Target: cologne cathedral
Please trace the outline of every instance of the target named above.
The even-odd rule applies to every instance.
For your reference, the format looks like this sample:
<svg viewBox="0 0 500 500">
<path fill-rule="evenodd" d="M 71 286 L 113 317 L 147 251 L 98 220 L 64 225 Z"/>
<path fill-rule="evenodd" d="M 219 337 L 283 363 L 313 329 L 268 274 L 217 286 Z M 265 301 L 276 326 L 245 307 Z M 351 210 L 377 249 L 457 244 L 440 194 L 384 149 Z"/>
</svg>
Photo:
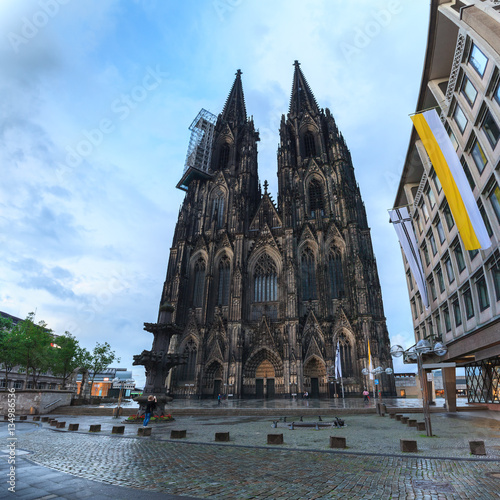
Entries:
<svg viewBox="0 0 500 500">
<path fill-rule="evenodd" d="M 183 176 L 177 187 L 186 191 L 176 226 L 161 301 L 157 327 L 169 322 L 176 330 L 168 348 L 169 355 L 184 359 L 183 363 L 172 368 L 164 383 L 171 396 L 211 398 L 223 394 L 237 398 L 283 398 L 307 392 L 310 397 L 334 397 L 340 394 L 340 379 L 335 377 L 334 368 L 338 344 L 345 395 L 359 396 L 364 388 L 374 384 L 360 372 L 368 366 L 369 348 L 373 367 L 393 367 L 378 275 L 364 206 L 355 177 L 350 152 L 329 109 L 320 109 L 299 65 L 296 60 L 288 114 L 281 117 L 277 158 L 278 196 L 276 204 L 268 190 L 267 182 L 259 183 L 257 145 L 260 135 L 247 115 L 241 76 L 239 69 L 222 112 L 217 117 L 202 109 L 191 126 L 192 134 Z M 379 376 L 379 388 L 385 394 L 395 394 L 393 378 L 384 374 Z"/>
</svg>

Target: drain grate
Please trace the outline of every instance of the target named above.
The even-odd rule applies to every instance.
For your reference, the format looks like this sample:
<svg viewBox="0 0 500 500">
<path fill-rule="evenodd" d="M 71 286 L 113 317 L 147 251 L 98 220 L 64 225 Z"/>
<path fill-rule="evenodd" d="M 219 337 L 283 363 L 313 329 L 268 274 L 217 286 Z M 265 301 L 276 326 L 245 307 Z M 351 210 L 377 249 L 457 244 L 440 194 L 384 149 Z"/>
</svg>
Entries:
<svg viewBox="0 0 500 500">
<path fill-rule="evenodd" d="M 450 483 L 422 480 L 413 480 L 413 484 L 414 488 L 437 493 L 451 493 L 456 492 L 454 488 Z"/>
</svg>

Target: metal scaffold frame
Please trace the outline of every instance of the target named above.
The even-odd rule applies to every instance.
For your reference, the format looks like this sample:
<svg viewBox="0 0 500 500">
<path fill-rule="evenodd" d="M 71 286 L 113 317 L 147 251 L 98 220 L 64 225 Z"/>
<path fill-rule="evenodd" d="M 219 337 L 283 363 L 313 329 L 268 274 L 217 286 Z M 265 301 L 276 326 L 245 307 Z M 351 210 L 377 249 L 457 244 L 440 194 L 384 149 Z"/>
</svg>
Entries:
<svg viewBox="0 0 500 500">
<path fill-rule="evenodd" d="M 195 168 L 202 171 L 207 172 L 210 166 L 210 162 L 212 153 L 212 144 L 217 116 L 202 108 L 190 126 L 191 134 L 183 174 L 185 174 L 190 167 Z"/>
</svg>

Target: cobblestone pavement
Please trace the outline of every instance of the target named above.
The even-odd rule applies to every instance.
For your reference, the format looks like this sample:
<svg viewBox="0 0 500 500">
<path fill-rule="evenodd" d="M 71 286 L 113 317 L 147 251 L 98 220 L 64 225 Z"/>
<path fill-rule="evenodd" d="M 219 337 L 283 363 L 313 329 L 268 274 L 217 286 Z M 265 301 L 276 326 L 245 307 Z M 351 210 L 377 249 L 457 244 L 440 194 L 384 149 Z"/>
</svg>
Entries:
<svg viewBox="0 0 500 500">
<path fill-rule="evenodd" d="M 491 499 L 500 498 L 500 461 L 496 459 L 476 460 L 455 460 L 393 455 L 358 455 L 322 450 L 311 451 L 270 446 L 228 446 L 159 440 L 159 433 L 154 427 L 152 439 L 82 433 L 59 432 L 32 424 L 18 424 L 24 431 L 18 433 L 18 449 L 30 452 L 29 459 L 39 464 L 80 477 L 126 487 L 197 498 L 230 499 L 333 499 L 337 498 L 366 499 Z M 498 427 L 492 426 L 491 433 L 498 432 Z M 207 428 L 206 433 L 213 434 L 213 428 Z"/>
</svg>

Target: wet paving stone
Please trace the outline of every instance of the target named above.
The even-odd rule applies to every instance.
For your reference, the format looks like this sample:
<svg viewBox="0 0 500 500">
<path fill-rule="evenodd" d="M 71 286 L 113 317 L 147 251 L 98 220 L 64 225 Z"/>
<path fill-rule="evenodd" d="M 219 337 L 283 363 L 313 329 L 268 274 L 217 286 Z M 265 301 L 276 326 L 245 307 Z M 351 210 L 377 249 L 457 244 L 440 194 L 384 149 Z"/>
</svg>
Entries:
<svg viewBox="0 0 500 500">
<path fill-rule="evenodd" d="M 472 498 L 476 500 L 500 498 L 500 479 L 494 475 L 500 470 L 500 461 L 449 460 L 429 458 L 390 456 L 363 456 L 317 451 L 304 451 L 291 449 L 200 444 L 116 437 L 63 432 L 42 429 L 35 432 L 24 432 L 19 437 L 19 448 L 30 451 L 29 459 L 36 463 L 83 478 L 136 489 L 200 498 L 226 499 L 327 499 L 340 498 L 367 499 L 426 498 L 453 499 Z"/>
</svg>

